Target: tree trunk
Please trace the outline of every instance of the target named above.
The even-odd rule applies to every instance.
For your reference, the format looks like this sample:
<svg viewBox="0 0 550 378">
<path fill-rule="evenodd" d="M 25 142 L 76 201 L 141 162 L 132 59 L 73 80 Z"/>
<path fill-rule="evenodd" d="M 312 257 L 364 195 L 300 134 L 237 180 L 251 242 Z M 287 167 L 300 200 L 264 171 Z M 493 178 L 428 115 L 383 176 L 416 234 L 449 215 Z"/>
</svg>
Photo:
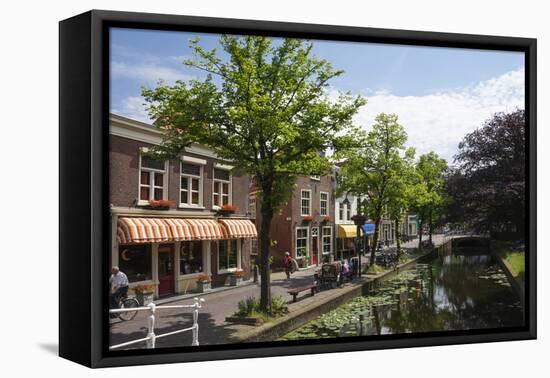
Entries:
<svg viewBox="0 0 550 378">
<path fill-rule="evenodd" d="M 430 209 L 429 214 L 429 221 L 428 225 L 429 235 L 429 242 L 431 246 L 433 244 L 432 240 L 433 228 L 433 221 L 432 216 L 433 218 L 433 213 L 432 209 Z"/>
<path fill-rule="evenodd" d="M 269 260 L 270 238 L 270 231 L 273 215 L 273 210 L 271 204 L 270 192 L 264 189 L 262 194 L 261 225 L 260 227 L 259 242 L 261 261 L 261 286 L 260 309 L 265 312 L 270 311 L 271 300 L 270 283 L 270 267 Z"/>
<path fill-rule="evenodd" d="M 396 218 L 395 221 L 395 233 L 397 250 L 398 254 L 400 254 L 401 248 L 400 236 L 399 227 L 400 221 L 399 223 L 399 218 Z"/>
<path fill-rule="evenodd" d="M 380 225 L 380 217 L 378 217 L 375 221 L 375 230 L 373 238 L 373 244 L 371 248 L 371 252 L 369 264 L 371 266 L 374 264 L 375 260 L 375 254 L 378 242 L 379 229 Z"/>
<path fill-rule="evenodd" d="M 423 226 L 423 220 L 420 220 L 419 225 L 418 235 L 419 235 L 418 249 L 421 251 L 422 249 L 422 244 Z"/>
</svg>

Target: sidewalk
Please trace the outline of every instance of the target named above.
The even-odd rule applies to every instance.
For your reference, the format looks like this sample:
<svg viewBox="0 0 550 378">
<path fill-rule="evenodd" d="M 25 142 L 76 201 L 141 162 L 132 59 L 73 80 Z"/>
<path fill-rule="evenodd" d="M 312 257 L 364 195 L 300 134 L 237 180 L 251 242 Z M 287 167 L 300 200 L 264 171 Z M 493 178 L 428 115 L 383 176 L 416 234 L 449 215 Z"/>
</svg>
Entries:
<svg viewBox="0 0 550 378">
<path fill-rule="evenodd" d="M 213 293 L 189 295 L 184 299 L 178 300 L 173 298 L 154 302 L 158 304 L 170 302 L 170 304 L 192 304 L 193 298 L 203 296 L 205 300 L 199 314 L 199 340 L 201 345 L 230 343 L 239 341 L 235 337 L 239 330 L 246 326 L 226 323 L 225 318 L 237 311 L 237 303 L 241 300 L 250 297 L 260 298 L 260 285 L 251 282 L 238 287 L 224 288 Z M 146 336 L 147 314 L 144 312 L 140 312 L 132 321 L 124 322 L 117 319 L 112 321 L 110 330 L 111 336 L 110 345 L 117 344 Z M 313 282 L 313 276 L 316 266 L 293 273 L 291 280 L 286 280 L 284 271 L 271 274 L 271 296 L 281 295 L 290 302 L 291 297 L 286 291 L 292 288 L 300 287 Z M 157 309 L 155 333 L 159 335 L 164 333 L 191 326 L 192 322 L 192 315 L 190 311 L 183 312 L 179 309 Z M 191 332 L 186 332 L 181 334 L 164 338 L 157 340 L 157 347 L 190 346 L 192 341 Z M 144 343 L 135 344 L 134 348 L 144 348 Z"/>
</svg>

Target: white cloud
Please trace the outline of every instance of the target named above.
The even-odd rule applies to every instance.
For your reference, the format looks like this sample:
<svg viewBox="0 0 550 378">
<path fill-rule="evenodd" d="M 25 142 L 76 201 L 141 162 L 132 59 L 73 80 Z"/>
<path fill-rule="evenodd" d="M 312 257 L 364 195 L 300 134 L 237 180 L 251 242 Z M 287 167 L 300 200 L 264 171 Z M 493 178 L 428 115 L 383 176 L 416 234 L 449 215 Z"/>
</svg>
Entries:
<svg viewBox="0 0 550 378">
<path fill-rule="evenodd" d="M 386 92 L 377 92 L 367 97 L 368 103 L 359 112 L 356 117 L 356 122 L 361 125 L 367 130 L 371 128 L 375 117 L 380 113 L 394 113 L 398 115 L 400 124 L 406 129 L 409 138 L 407 145 L 417 148 L 417 154 L 422 154 L 433 150 L 451 163 L 456 152 L 458 144 L 467 133 L 471 132 L 480 126 L 495 113 L 502 111 L 507 112 L 524 107 L 524 69 L 520 69 L 462 88 L 447 90 L 421 96 L 399 96 Z"/>
<path fill-rule="evenodd" d="M 177 80 L 182 80 L 187 81 L 195 78 L 192 76 L 182 72 L 184 71 L 154 63 L 137 63 L 135 64 L 117 61 L 112 61 L 110 67 L 112 79 L 118 79 L 125 78 L 137 80 L 142 85 L 154 85 L 161 79 L 169 83 L 173 83 Z"/>
<path fill-rule="evenodd" d="M 149 117 L 144 104 L 145 100 L 139 96 L 130 96 L 121 101 L 120 106 L 112 109 L 111 110 L 112 113 L 133 119 L 147 123 L 151 123 L 152 121 Z"/>
</svg>

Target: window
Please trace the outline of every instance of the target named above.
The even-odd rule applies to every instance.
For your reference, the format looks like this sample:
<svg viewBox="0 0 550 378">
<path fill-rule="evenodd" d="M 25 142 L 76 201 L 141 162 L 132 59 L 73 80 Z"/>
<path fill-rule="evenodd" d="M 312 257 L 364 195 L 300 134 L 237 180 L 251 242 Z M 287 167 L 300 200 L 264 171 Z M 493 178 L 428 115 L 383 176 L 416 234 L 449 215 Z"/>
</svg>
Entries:
<svg viewBox="0 0 550 378">
<path fill-rule="evenodd" d="M 152 280 L 152 261 L 151 244 L 145 244 L 141 245 L 120 246 L 119 250 L 119 266 L 120 270 L 127 275 L 129 282 L 135 282 L 148 280 Z"/>
<path fill-rule="evenodd" d="M 323 227 L 322 244 L 322 253 L 325 254 L 330 254 L 332 250 L 332 228 L 330 227 Z"/>
<path fill-rule="evenodd" d="M 351 218 L 351 204 L 347 206 L 346 207 L 346 220 L 348 220 L 348 222 Z"/>
<path fill-rule="evenodd" d="M 308 228 L 297 228 L 296 231 L 296 258 L 305 258 L 308 253 L 309 240 L 308 233 Z"/>
<path fill-rule="evenodd" d="M 311 205 L 311 190 L 301 190 L 301 214 L 302 216 L 306 216 L 310 215 Z"/>
<path fill-rule="evenodd" d="M 339 217 L 340 221 L 345 221 L 344 214 L 345 214 L 344 211 L 344 205 L 343 203 L 339 203 L 338 205 L 339 211 Z"/>
<path fill-rule="evenodd" d="M 329 203 L 328 205 L 329 199 L 329 193 L 325 192 L 320 192 L 320 215 L 323 216 L 324 216 L 328 215 L 329 211 Z"/>
<path fill-rule="evenodd" d="M 321 176 L 319 175 L 312 175 L 309 177 L 313 180 L 319 181 L 321 180 Z"/>
<path fill-rule="evenodd" d="M 202 206 L 202 166 L 183 162 L 180 162 L 180 206 Z"/>
<path fill-rule="evenodd" d="M 258 244 L 258 240 L 257 238 L 253 238 L 252 240 L 251 238 L 251 254 L 253 255 L 257 255 L 258 253 L 259 248 Z"/>
<path fill-rule="evenodd" d="M 231 240 L 225 240 L 219 241 L 218 246 L 218 272 L 233 269 L 239 268 L 238 259 L 238 239 L 233 239 Z"/>
<path fill-rule="evenodd" d="M 231 176 L 229 171 L 215 168 L 213 174 L 213 207 L 220 207 L 230 203 L 231 180 Z"/>
<path fill-rule="evenodd" d="M 257 218 L 256 217 L 256 213 L 257 209 L 256 204 L 256 196 L 257 195 L 253 194 L 249 196 L 249 209 L 250 217 L 253 219 Z"/>
<path fill-rule="evenodd" d="M 202 247 L 202 241 L 185 241 L 181 242 L 180 251 L 180 275 L 190 274 L 194 273 L 198 273 L 203 271 Z"/>
<path fill-rule="evenodd" d="M 165 182 L 166 165 L 165 161 L 160 161 L 140 154 L 140 173 L 139 196 L 140 203 L 145 204 L 152 200 L 160 200 L 165 198 Z"/>
</svg>

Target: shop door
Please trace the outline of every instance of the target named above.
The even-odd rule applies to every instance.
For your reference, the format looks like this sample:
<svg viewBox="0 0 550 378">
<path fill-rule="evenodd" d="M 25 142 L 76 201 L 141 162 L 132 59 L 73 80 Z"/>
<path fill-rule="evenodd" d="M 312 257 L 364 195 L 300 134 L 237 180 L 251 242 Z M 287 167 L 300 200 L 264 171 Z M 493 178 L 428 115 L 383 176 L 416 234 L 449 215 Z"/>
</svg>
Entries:
<svg viewBox="0 0 550 378">
<path fill-rule="evenodd" d="M 174 250 L 173 246 L 169 245 L 159 246 L 158 253 L 158 269 L 159 289 L 158 287 L 159 297 L 170 295 L 174 293 Z"/>
<path fill-rule="evenodd" d="M 319 229 L 317 227 L 313 227 L 315 228 L 312 228 L 312 264 L 317 266 L 318 262 L 318 252 L 319 254 L 318 245 L 318 233 Z"/>
</svg>

